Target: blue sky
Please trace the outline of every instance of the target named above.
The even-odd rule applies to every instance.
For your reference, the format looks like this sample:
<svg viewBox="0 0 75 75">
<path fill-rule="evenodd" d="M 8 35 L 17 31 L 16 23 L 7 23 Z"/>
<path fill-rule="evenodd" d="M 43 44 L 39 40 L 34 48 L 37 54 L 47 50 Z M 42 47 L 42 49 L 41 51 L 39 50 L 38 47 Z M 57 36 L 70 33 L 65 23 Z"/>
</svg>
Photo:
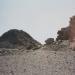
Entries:
<svg viewBox="0 0 75 75">
<path fill-rule="evenodd" d="M 65 27 L 69 25 L 69 18 L 74 15 L 75 15 L 75 0 L 0 0 L 0 35 L 1 35 L 5 32 L 10 29 L 21 29 L 27 32 L 37 40 L 43 43 L 44 43 L 44 40 L 48 38 L 53 37 L 55 38 L 57 36 L 56 34 L 58 30 L 62 27 Z"/>
</svg>

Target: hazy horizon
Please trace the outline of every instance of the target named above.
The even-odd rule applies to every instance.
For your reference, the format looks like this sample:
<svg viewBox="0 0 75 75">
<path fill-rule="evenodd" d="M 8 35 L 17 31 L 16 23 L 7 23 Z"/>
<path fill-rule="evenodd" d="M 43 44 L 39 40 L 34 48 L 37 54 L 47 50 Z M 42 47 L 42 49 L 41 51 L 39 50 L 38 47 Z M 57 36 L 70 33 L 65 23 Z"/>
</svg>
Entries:
<svg viewBox="0 0 75 75">
<path fill-rule="evenodd" d="M 75 0 L 0 0 L 0 35 L 1 35 L 5 32 L 11 29 L 18 29 L 26 31 L 28 33 L 34 38 L 42 43 L 44 43 L 44 42 L 46 39 L 51 37 L 56 38 L 57 34 L 57 32 L 60 28 L 65 27 L 69 25 L 69 18 L 73 16 L 74 14 L 75 16 Z"/>
</svg>

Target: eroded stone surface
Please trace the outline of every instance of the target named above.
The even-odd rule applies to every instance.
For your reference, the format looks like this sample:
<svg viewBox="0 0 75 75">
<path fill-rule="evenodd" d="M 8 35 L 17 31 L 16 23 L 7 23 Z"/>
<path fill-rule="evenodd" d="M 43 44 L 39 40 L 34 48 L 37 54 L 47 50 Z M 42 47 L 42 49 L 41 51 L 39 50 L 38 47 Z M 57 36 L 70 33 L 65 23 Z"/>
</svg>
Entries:
<svg viewBox="0 0 75 75">
<path fill-rule="evenodd" d="M 57 32 L 58 35 L 56 39 L 57 41 L 60 40 L 69 40 L 69 27 L 65 27 L 67 28 L 60 28 L 62 29 Z"/>
<path fill-rule="evenodd" d="M 75 16 L 74 16 L 70 18 L 69 26 L 65 28 L 60 28 L 62 29 L 57 32 L 58 35 L 56 39 L 57 41 L 60 40 L 69 40 L 70 42 L 70 46 L 71 48 L 75 48 Z"/>
<path fill-rule="evenodd" d="M 69 25 L 70 29 L 70 40 L 71 42 L 75 41 L 75 16 L 73 16 L 70 20 L 70 27 Z"/>
<path fill-rule="evenodd" d="M 58 51 L 53 51 L 45 49 L 46 50 L 40 49 L 38 50 L 37 50 L 33 52 L 23 53 L 25 54 L 19 55 L 12 55 L 4 56 L 0 56 L 0 75 L 75 75 L 75 51 L 69 50 L 68 50 L 60 51 L 62 50 Z"/>
<path fill-rule="evenodd" d="M 47 38 L 49 39 L 45 40 L 45 42 L 48 46 L 48 44 L 52 44 L 54 42 L 54 38 Z"/>
<path fill-rule="evenodd" d="M 27 33 L 22 30 L 21 30 L 14 29 L 10 30 L 4 33 L 0 38 L 0 48 L 7 48 L 11 49 L 12 47 L 12 49 L 17 48 L 21 48 L 19 47 L 23 48 L 23 47 L 27 49 L 30 49 L 39 48 L 41 45 L 39 42 L 34 39 Z"/>
<path fill-rule="evenodd" d="M 70 23 L 69 30 L 70 28 L 69 34 L 70 46 L 73 48 L 75 48 L 75 16 L 74 16 L 70 18 Z"/>
</svg>

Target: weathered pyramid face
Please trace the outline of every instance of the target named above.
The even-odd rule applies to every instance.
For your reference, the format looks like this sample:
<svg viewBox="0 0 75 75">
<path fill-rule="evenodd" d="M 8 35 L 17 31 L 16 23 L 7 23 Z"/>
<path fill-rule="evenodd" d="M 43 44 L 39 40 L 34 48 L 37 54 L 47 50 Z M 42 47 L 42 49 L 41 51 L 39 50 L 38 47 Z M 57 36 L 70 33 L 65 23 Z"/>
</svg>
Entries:
<svg viewBox="0 0 75 75">
<path fill-rule="evenodd" d="M 0 38 L 0 48 L 16 48 L 22 46 L 26 47 L 24 48 L 29 48 L 30 49 L 34 47 L 34 46 L 38 46 L 40 43 L 35 40 L 27 33 L 21 30 L 13 29 L 11 30 L 10 30 L 2 35 Z"/>
</svg>

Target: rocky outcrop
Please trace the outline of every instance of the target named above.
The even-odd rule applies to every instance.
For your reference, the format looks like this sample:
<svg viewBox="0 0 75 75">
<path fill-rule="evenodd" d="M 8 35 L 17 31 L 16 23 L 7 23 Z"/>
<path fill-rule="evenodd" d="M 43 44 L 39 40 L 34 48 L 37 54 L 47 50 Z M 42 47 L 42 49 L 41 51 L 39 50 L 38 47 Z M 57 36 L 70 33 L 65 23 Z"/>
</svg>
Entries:
<svg viewBox="0 0 75 75">
<path fill-rule="evenodd" d="M 56 39 L 58 41 L 59 40 L 63 41 L 61 40 L 69 40 L 70 44 L 71 49 L 72 48 L 75 48 L 75 16 L 72 16 L 70 19 L 69 26 L 65 28 L 60 28 L 62 29 L 57 32 L 58 35 Z"/>
<path fill-rule="evenodd" d="M 74 16 L 70 18 L 69 26 L 64 28 L 60 28 L 62 29 L 57 32 L 58 36 L 57 36 L 56 40 L 69 40 L 70 42 L 74 42 L 75 38 L 75 16 Z"/>
<path fill-rule="evenodd" d="M 69 27 L 70 27 L 69 37 L 70 45 L 72 48 L 75 48 L 75 16 L 74 16 L 70 18 L 70 22 L 68 23 L 70 23 Z"/>
<path fill-rule="evenodd" d="M 56 39 L 57 41 L 60 40 L 69 40 L 69 27 L 65 27 L 67 28 L 60 28 L 62 29 L 57 32 L 58 35 Z"/>
<path fill-rule="evenodd" d="M 54 38 L 47 38 L 49 39 L 45 40 L 45 43 L 48 45 L 53 43 L 54 42 Z"/>
<path fill-rule="evenodd" d="M 70 23 L 69 28 L 70 26 L 70 38 L 69 36 L 70 41 L 74 41 L 75 39 L 75 16 L 74 16 L 70 18 L 70 22 L 68 23 Z"/>
<path fill-rule="evenodd" d="M 41 44 L 35 40 L 27 33 L 21 30 L 13 29 L 11 30 L 10 30 L 2 35 L 0 38 L 0 48 L 14 48 L 12 49 L 17 48 L 23 47 L 22 48 L 30 49 L 39 48 Z"/>
</svg>

